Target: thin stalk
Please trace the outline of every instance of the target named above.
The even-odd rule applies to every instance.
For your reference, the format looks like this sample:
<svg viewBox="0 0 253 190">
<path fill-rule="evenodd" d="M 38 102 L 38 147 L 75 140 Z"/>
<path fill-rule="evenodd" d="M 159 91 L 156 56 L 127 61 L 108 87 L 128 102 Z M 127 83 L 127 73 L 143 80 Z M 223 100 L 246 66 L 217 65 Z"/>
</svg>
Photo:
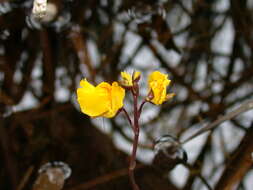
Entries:
<svg viewBox="0 0 253 190">
<path fill-rule="evenodd" d="M 130 125 L 134 132 L 134 127 L 132 123 L 132 121 L 127 111 L 123 108 L 121 110 L 123 111 Z"/>
<path fill-rule="evenodd" d="M 138 113 L 139 117 L 138 115 L 139 118 L 142 111 L 144 105 L 147 101 L 148 100 L 144 99 L 141 104 L 138 111 L 139 115 Z"/>
<path fill-rule="evenodd" d="M 136 164 L 136 155 L 138 143 L 139 135 L 139 116 L 140 114 L 138 108 L 138 91 L 137 93 L 132 91 L 133 92 L 134 106 L 134 122 L 133 124 L 134 138 L 132 152 L 130 159 L 129 172 L 130 181 L 132 185 L 133 190 L 140 190 L 138 186 L 135 181 L 134 172 L 134 171 Z"/>
</svg>

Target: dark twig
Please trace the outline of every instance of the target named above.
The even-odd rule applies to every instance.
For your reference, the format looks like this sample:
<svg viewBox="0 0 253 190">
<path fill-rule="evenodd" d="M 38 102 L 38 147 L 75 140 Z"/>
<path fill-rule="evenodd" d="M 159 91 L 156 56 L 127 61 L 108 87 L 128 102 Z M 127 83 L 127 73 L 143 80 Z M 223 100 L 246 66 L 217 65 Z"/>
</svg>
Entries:
<svg viewBox="0 0 253 190">
<path fill-rule="evenodd" d="M 13 155 L 13 153 L 10 147 L 11 147 L 7 132 L 5 128 L 4 121 L 4 120 L 1 116 L 0 118 L 0 146 L 3 151 L 3 154 L 4 168 L 12 185 L 12 188 L 13 190 L 17 188 L 17 184 L 18 179 L 17 172 L 18 171 L 17 168 L 15 158 Z"/>
<path fill-rule="evenodd" d="M 97 186 L 108 182 L 116 179 L 120 177 L 125 176 L 128 174 L 128 169 L 124 168 L 106 174 L 102 176 L 96 177 L 96 178 L 79 185 L 73 187 L 67 190 L 77 190 L 81 189 L 83 190 L 93 188 Z M 136 169 L 140 169 L 145 167 L 145 165 L 139 164 L 137 166 L 136 164 Z"/>
<path fill-rule="evenodd" d="M 30 177 L 31 176 L 34 169 L 34 166 L 30 166 L 27 170 L 25 174 L 22 179 L 17 188 L 17 190 L 20 190 L 24 189 L 25 186 Z"/>
<path fill-rule="evenodd" d="M 253 134 L 253 125 L 251 125 L 251 126 L 246 133 L 245 137 L 243 139 L 237 149 L 232 154 L 233 156 L 226 165 L 226 166 L 217 184 L 216 185 L 215 190 L 234 189 L 240 182 L 245 175 L 250 169 L 251 168 L 253 163 L 252 160 L 252 156 L 251 156 L 253 148 L 253 140 L 252 142 Z"/>
<path fill-rule="evenodd" d="M 245 112 L 253 108 L 253 100 L 250 100 L 244 103 L 239 107 L 233 111 L 232 111 L 227 114 L 223 116 L 222 116 L 210 124 L 202 128 L 198 131 L 183 141 L 182 140 L 182 144 L 184 144 L 196 137 L 202 134 L 203 133 L 213 129 L 218 125 L 224 122 L 225 121 L 229 120 L 244 112 Z"/>
</svg>

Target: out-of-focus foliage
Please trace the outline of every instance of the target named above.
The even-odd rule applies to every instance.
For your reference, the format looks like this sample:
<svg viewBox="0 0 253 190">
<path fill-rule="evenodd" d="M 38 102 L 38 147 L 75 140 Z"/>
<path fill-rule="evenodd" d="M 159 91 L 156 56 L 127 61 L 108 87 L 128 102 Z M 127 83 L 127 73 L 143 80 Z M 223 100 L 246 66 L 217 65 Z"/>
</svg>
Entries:
<svg viewBox="0 0 253 190">
<path fill-rule="evenodd" d="M 112 120 L 95 122 L 91 123 L 87 117 L 78 113 L 75 91 L 81 78 L 86 78 L 93 83 L 118 80 L 120 72 L 124 70 L 138 70 L 146 75 L 157 69 L 169 74 L 172 83 L 169 91 L 177 94 L 174 98 L 159 108 L 152 105 L 145 105 L 143 112 L 140 149 L 152 153 L 148 145 L 154 143 L 157 138 L 169 133 L 181 139 L 190 134 L 201 126 L 216 119 L 252 97 L 253 93 L 253 4 L 251 0 L 141 0 L 137 1 L 101 0 L 51 0 L 49 10 L 44 18 L 38 20 L 31 14 L 33 1 L 29 0 L 0 0 L 0 133 L 0 164 L 3 169 L 0 173 L 0 189 L 14 189 L 24 181 L 24 177 L 28 168 L 34 165 L 35 169 L 25 184 L 25 188 L 31 188 L 36 174 L 35 170 L 42 164 L 51 160 L 63 160 L 72 167 L 73 175 L 66 184 L 67 189 L 83 183 L 86 189 L 129 189 L 128 181 L 109 176 L 123 176 L 127 174 L 109 173 L 122 168 L 127 168 L 127 156 L 115 149 L 108 138 L 111 136 L 117 146 L 119 141 L 132 142 L 132 136 L 126 120 L 120 116 Z M 163 189 L 154 185 L 170 185 L 170 189 L 177 189 L 173 184 L 182 184 L 178 189 L 202 189 L 206 188 L 223 189 L 237 184 L 241 189 L 249 189 L 248 183 L 252 180 L 251 157 L 253 132 L 252 121 L 252 112 L 247 112 L 214 129 L 204 137 L 194 139 L 183 146 L 190 158 L 183 171 L 173 170 L 167 179 L 169 171 L 163 170 L 153 174 L 143 166 L 146 174 L 145 179 L 137 168 L 136 175 L 142 189 Z M 105 123 L 109 129 L 106 137 L 93 127 L 97 123 Z M 104 182 L 95 179 L 102 175 L 108 176 Z M 143 85 L 141 94 L 146 95 L 147 87 Z M 174 174 L 185 171 L 178 179 Z M 146 157 L 139 153 L 139 158 L 148 161 Z M 93 183 L 85 183 L 94 179 Z M 131 103 L 130 98 L 125 101 Z"/>
</svg>

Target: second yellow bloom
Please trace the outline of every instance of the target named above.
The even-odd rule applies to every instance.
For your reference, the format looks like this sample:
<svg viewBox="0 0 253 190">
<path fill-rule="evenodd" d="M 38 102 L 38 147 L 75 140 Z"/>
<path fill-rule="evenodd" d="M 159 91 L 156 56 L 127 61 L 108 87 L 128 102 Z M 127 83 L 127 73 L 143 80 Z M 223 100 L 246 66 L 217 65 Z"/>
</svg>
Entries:
<svg viewBox="0 0 253 190">
<path fill-rule="evenodd" d="M 170 83 L 170 80 L 168 79 L 168 75 L 162 73 L 158 71 L 154 71 L 149 75 L 148 80 L 149 89 L 151 90 L 152 94 L 152 98 L 151 98 L 147 100 L 157 105 L 159 105 L 163 103 L 165 101 L 174 96 L 174 94 L 173 93 L 169 94 L 167 94 L 167 88 Z"/>
</svg>

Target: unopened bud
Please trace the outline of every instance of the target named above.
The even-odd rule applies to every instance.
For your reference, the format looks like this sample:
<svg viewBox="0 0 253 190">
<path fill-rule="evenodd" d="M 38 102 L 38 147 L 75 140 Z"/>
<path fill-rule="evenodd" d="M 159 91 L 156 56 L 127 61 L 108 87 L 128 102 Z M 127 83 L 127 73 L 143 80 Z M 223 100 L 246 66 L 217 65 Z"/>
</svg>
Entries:
<svg viewBox="0 0 253 190">
<path fill-rule="evenodd" d="M 140 78 L 141 78 L 140 73 L 139 71 L 134 71 L 133 76 L 132 74 L 132 78 L 133 82 L 137 82 L 135 83 L 139 82 Z"/>
</svg>

